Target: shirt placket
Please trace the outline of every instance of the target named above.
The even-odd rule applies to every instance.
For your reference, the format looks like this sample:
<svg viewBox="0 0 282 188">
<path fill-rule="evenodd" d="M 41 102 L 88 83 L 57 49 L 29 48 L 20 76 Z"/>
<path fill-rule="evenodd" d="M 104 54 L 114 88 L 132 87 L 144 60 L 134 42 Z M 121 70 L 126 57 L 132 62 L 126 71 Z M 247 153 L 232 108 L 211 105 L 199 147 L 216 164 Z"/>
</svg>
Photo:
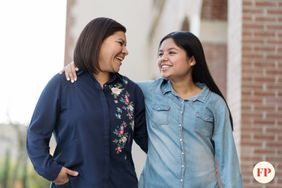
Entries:
<svg viewBox="0 0 282 188">
<path fill-rule="evenodd" d="M 183 118 L 185 106 L 185 101 L 181 99 L 180 117 L 179 126 L 179 138 L 181 154 L 181 171 L 180 184 L 182 188 L 184 187 L 184 181 L 185 165 L 185 157 L 184 159 L 185 155 L 184 150 L 183 133 Z"/>
<path fill-rule="evenodd" d="M 110 113 L 109 110 L 107 99 L 108 95 L 107 96 L 108 85 L 105 84 L 102 90 L 101 91 L 101 100 L 104 107 L 104 115 L 105 123 L 103 127 L 104 127 L 104 142 L 105 148 L 110 148 L 110 120 L 107 115 L 108 114 Z M 110 151 L 111 150 L 107 149 L 105 151 L 105 187 L 109 187 L 110 186 L 109 181 L 110 183 Z"/>
</svg>

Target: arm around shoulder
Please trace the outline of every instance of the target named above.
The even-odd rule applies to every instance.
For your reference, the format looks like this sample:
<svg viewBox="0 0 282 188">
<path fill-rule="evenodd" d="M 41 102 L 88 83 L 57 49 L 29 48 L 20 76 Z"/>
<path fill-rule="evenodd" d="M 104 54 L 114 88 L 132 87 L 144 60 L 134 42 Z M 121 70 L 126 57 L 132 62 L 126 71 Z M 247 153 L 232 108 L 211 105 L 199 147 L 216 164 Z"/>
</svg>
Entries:
<svg viewBox="0 0 282 188">
<path fill-rule="evenodd" d="M 148 136 L 146 123 L 145 110 L 144 98 L 143 93 L 139 87 L 137 86 L 136 85 L 135 94 L 135 106 L 134 110 L 135 116 L 134 125 L 134 139 L 137 144 L 141 147 L 143 151 L 147 153 L 148 147 Z"/>
</svg>

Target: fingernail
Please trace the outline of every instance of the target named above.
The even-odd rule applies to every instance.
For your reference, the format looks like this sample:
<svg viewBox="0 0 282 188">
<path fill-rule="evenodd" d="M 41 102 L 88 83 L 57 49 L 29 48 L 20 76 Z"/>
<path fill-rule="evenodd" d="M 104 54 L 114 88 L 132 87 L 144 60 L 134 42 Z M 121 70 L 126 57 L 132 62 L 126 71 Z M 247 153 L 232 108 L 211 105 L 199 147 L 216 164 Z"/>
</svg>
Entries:
<svg viewBox="0 0 282 188">
<path fill-rule="evenodd" d="M 70 79 L 68 76 L 67 78 L 68 82 Z"/>
<path fill-rule="evenodd" d="M 77 78 L 73 79 L 76 81 L 77 81 Z"/>
<path fill-rule="evenodd" d="M 74 83 L 74 80 L 71 80 L 71 83 Z"/>
</svg>

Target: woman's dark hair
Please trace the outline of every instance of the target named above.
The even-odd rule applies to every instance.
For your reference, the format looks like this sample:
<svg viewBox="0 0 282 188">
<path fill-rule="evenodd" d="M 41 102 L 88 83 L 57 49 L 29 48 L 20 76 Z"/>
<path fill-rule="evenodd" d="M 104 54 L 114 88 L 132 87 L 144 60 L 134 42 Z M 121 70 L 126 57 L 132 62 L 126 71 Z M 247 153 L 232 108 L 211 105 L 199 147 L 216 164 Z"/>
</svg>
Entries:
<svg viewBox="0 0 282 188">
<path fill-rule="evenodd" d="M 217 94 L 222 97 L 228 107 L 231 124 L 232 129 L 233 131 L 233 121 L 231 113 L 227 103 L 223 95 L 214 81 L 210 73 L 207 65 L 203 48 L 201 43 L 199 39 L 193 34 L 189 32 L 172 32 L 165 36 L 160 42 L 159 47 L 160 47 L 163 41 L 169 38 L 170 38 L 174 41 L 177 46 L 185 50 L 186 53 L 188 57 L 194 57 L 196 62 L 197 63 L 193 66 L 192 73 L 192 78 L 194 83 L 198 82 L 206 84 L 209 89 Z"/>
<path fill-rule="evenodd" d="M 96 73 L 100 71 L 100 68 L 98 62 L 99 54 L 101 45 L 104 40 L 108 37 L 114 33 L 118 31 L 126 32 L 126 28 L 122 25 L 116 21 L 112 19 L 103 17 L 99 17 L 94 19 L 87 24 L 81 33 L 77 41 L 74 51 L 74 57 L 73 57 L 75 65 L 81 70 L 86 70 L 90 72 Z"/>
</svg>

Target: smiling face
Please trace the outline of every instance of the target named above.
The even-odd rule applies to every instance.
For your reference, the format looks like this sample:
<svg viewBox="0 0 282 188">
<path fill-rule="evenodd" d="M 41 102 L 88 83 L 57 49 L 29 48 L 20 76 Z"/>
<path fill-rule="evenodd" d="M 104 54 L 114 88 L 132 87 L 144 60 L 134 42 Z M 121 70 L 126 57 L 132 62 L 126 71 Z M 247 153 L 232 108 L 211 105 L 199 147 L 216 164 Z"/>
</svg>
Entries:
<svg viewBox="0 0 282 188">
<path fill-rule="evenodd" d="M 114 73 L 119 72 L 121 66 L 124 59 L 128 54 L 128 52 L 126 46 L 126 37 L 124 32 L 120 31 L 118 31 L 106 38 L 103 42 L 100 49 L 99 58 L 99 63 L 100 71 L 103 72 L 109 72 Z"/>
<path fill-rule="evenodd" d="M 185 51 L 181 48 L 177 46 L 172 38 L 166 38 L 161 44 L 159 49 L 158 58 L 158 64 L 161 74 L 164 78 L 172 80 L 179 79 L 183 79 L 184 77 L 191 76 L 192 66 L 195 65 L 195 61 L 193 57 L 188 57 Z"/>
</svg>

